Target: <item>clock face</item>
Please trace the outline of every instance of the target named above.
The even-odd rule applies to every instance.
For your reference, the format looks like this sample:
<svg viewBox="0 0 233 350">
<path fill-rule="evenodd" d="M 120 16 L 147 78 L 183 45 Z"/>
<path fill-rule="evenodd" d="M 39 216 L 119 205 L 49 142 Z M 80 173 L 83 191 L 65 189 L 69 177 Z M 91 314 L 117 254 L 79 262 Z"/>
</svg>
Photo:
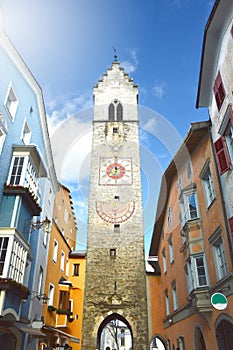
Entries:
<svg viewBox="0 0 233 350">
<path fill-rule="evenodd" d="M 128 185 L 132 184 L 132 167 L 131 162 L 132 164 L 131 158 L 118 158 L 117 160 L 106 158 L 100 158 L 99 184 L 102 185 Z"/>
</svg>

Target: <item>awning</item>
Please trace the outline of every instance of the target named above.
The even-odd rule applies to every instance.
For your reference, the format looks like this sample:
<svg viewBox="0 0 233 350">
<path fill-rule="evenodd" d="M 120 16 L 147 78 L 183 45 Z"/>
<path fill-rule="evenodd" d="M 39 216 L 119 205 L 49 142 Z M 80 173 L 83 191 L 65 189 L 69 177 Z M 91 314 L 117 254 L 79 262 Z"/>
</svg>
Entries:
<svg viewBox="0 0 233 350">
<path fill-rule="evenodd" d="M 60 335 L 66 337 L 70 339 L 70 342 L 80 343 L 80 339 L 75 337 L 72 335 L 61 330 L 60 329 L 49 326 L 45 326 L 47 325 L 43 326 L 42 330 L 44 331 L 48 331 L 59 334 Z"/>
<path fill-rule="evenodd" d="M 28 325 L 23 323 L 17 322 L 14 323 L 15 327 L 17 327 L 20 331 L 28 334 L 32 336 L 38 338 L 42 338 L 47 336 L 38 329 L 31 327 Z"/>
</svg>

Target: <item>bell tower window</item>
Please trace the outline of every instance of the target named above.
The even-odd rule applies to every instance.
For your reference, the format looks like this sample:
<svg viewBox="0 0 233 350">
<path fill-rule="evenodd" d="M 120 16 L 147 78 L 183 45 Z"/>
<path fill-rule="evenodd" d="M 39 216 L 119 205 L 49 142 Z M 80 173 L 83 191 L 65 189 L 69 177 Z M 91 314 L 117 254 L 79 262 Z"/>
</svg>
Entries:
<svg viewBox="0 0 233 350">
<path fill-rule="evenodd" d="M 114 106 L 112 102 L 109 106 L 109 119 L 108 117 L 109 121 L 114 121 L 114 116 L 115 112 L 114 114 L 115 110 L 114 112 Z"/>
<path fill-rule="evenodd" d="M 122 121 L 123 119 L 123 109 L 122 105 L 118 100 L 114 100 L 114 103 L 112 103 L 109 105 L 108 116 L 108 120 L 111 121 Z"/>
</svg>

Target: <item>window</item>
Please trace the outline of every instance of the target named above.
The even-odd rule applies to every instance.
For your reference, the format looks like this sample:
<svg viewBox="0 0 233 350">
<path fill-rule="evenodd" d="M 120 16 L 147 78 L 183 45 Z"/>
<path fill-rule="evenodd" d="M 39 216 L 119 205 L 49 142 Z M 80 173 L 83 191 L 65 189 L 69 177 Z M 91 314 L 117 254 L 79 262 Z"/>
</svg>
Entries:
<svg viewBox="0 0 233 350">
<path fill-rule="evenodd" d="M 108 116 L 108 120 L 111 121 L 122 121 L 123 119 L 123 109 L 122 105 L 118 100 L 114 100 L 114 103 L 112 103 L 109 105 Z"/>
<path fill-rule="evenodd" d="M 178 179 L 178 195 L 179 197 L 182 191 L 182 179 L 180 176 Z"/>
<path fill-rule="evenodd" d="M 224 99 L 226 95 L 222 80 L 220 72 L 218 72 L 214 85 L 214 93 L 217 106 L 219 112 L 223 103 Z"/>
<path fill-rule="evenodd" d="M 114 259 L 115 257 L 116 259 L 116 250 L 117 249 L 114 248 L 110 249 L 110 258 Z"/>
<path fill-rule="evenodd" d="M 39 277 L 38 282 L 38 291 L 37 289 L 38 293 L 38 295 L 39 297 L 42 293 L 43 275 L 43 269 L 40 265 Z"/>
<path fill-rule="evenodd" d="M 13 121 L 17 110 L 18 104 L 18 100 L 11 84 L 10 84 L 6 97 L 5 104 L 6 108 L 9 113 L 12 120 Z"/>
<path fill-rule="evenodd" d="M 0 237 L 0 275 L 3 275 L 4 271 L 4 267 L 5 261 L 7 250 L 9 238 L 7 237 Z"/>
<path fill-rule="evenodd" d="M 22 137 L 21 137 L 24 144 L 30 144 L 31 136 L 31 131 L 27 122 L 25 120 L 24 126 L 22 132 Z"/>
<path fill-rule="evenodd" d="M 217 159 L 218 167 L 220 175 L 221 175 L 227 171 L 231 168 L 231 162 L 227 145 L 225 136 L 221 136 L 215 143 L 214 141 L 214 147 Z"/>
<path fill-rule="evenodd" d="M 122 121 L 123 117 L 123 109 L 121 103 L 118 103 L 117 108 L 117 121 Z"/>
<path fill-rule="evenodd" d="M 230 230 L 232 241 L 233 243 L 233 217 L 232 217 L 228 219 L 228 222 Z"/>
<path fill-rule="evenodd" d="M 170 313 L 169 299 L 168 294 L 168 289 L 166 289 L 165 292 L 165 298 L 166 312 L 167 317 Z"/>
<path fill-rule="evenodd" d="M 196 255 L 198 256 L 193 256 L 188 260 L 186 265 L 185 268 L 188 290 L 189 294 L 193 289 L 205 286 L 209 285 L 208 284 L 206 269 L 206 264 L 205 259 L 203 255 Z"/>
<path fill-rule="evenodd" d="M 75 276 L 79 276 L 80 264 L 76 263 L 74 264 L 73 265 L 73 271 L 72 275 Z"/>
<path fill-rule="evenodd" d="M 184 193 L 183 202 L 183 207 L 182 209 L 185 221 L 185 222 L 199 218 L 199 216 L 197 204 L 197 198 L 196 191 L 192 191 L 190 192 Z"/>
<path fill-rule="evenodd" d="M 24 158 L 23 156 L 21 157 L 14 157 L 14 159 L 12 171 L 10 179 L 10 185 L 19 185 L 21 177 L 23 167 L 24 163 Z"/>
<path fill-rule="evenodd" d="M 172 236 L 170 236 L 168 241 L 169 247 L 170 262 L 171 263 L 175 262 L 174 261 L 174 252 L 172 240 Z"/>
<path fill-rule="evenodd" d="M 125 330 L 123 329 L 121 329 L 120 340 L 121 346 L 125 346 Z"/>
<path fill-rule="evenodd" d="M 188 292 L 190 295 L 191 291 L 195 288 L 194 287 L 193 273 L 192 270 L 191 261 L 190 258 L 187 262 L 186 266 L 185 264 L 186 281 L 187 281 Z"/>
<path fill-rule="evenodd" d="M 49 286 L 48 296 L 49 300 L 48 301 L 48 305 L 52 306 L 53 305 L 54 297 L 54 289 L 55 289 L 53 284 L 50 283 Z"/>
<path fill-rule="evenodd" d="M 0 111 L 0 154 L 1 154 L 4 143 L 8 129 L 7 130 L 7 125 L 6 118 L 1 109 Z"/>
<path fill-rule="evenodd" d="M 192 176 L 192 170 L 191 161 L 189 161 L 187 165 L 187 174 L 188 180 L 190 180 Z"/>
<path fill-rule="evenodd" d="M 205 165 L 201 173 L 201 177 L 203 184 L 205 195 L 207 209 L 209 207 L 215 198 L 215 193 L 214 189 L 212 176 L 210 171 L 209 162 L 209 160 Z"/>
<path fill-rule="evenodd" d="M 112 102 L 109 106 L 109 116 L 108 117 L 109 121 L 114 121 L 114 106 Z"/>
<path fill-rule="evenodd" d="M 170 205 L 167 210 L 168 223 L 168 227 L 171 227 L 172 223 L 172 217 Z"/>
<path fill-rule="evenodd" d="M 118 132 L 118 128 L 117 127 L 113 127 L 113 134 L 117 134 Z"/>
<path fill-rule="evenodd" d="M 66 262 L 66 276 L 69 276 L 69 260 L 67 257 Z"/>
<path fill-rule="evenodd" d="M 9 274 L 9 278 L 11 278 L 17 282 L 22 283 L 23 283 L 24 274 L 25 270 L 27 254 L 27 252 L 23 246 L 17 241 L 15 240 L 13 244 L 13 249 L 12 249 L 10 265 Z"/>
<path fill-rule="evenodd" d="M 70 310 L 70 302 L 69 298 L 70 296 L 69 292 L 65 291 L 60 291 L 59 300 L 59 309 L 64 310 Z"/>
<path fill-rule="evenodd" d="M 213 252 L 215 264 L 218 280 L 222 279 L 227 273 L 227 267 L 225 255 L 225 252 L 222 237 L 220 228 L 219 230 L 218 228 L 212 236 L 211 236 L 209 240 L 212 245 Z"/>
<path fill-rule="evenodd" d="M 163 270 L 165 274 L 167 270 L 166 259 L 166 254 L 165 247 L 162 252 L 163 266 Z"/>
<path fill-rule="evenodd" d="M 39 200 L 40 196 L 39 188 L 38 175 L 37 171 L 36 171 L 32 161 L 31 160 L 28 156 L 13 156 L 8 181 L 7 183 L 14 186 L 18 186 L 17 185 L 29 188 L 31 192 L 35 195 L 36 199 Z"/>
<path fill-rule="evenodd" d="M 176 281 L 173 281 L 172 284 L 172 292 L 173 302 L 173 306 L 174 312 L 178 307 L 178 301 L 177 292 L 176 285 Z"/>
<path fill-rule="evenodd" d="M 65 255 L 64 251 L 61 252 L 61 256 L 60 267 L 61 271 L 64 271 L 65 259 Z"/>
<path fill-rule="evenodd" d="M 114 233 L 120 233 L 120 224 L 114 224 Z"/>
<path fill-rule="evenodd" d="M 195 276 L 194 274 L 195 280 L 194 278 L 195 283 L 195 287 L 198 287 L 207 286 L 207 280 L 205 264 L 204 257 L 203 255 L 199 255 L 199 256 L 192 257 L 193 261 L 194 269 Z"/>
<path fill-rule="evenodd" d="M 53 253 L 52 260 L 55 262 L 57 262 L 58 246 L 58 243 L 55 239 L 54 241 L 53 248 Z"/>
</svg>

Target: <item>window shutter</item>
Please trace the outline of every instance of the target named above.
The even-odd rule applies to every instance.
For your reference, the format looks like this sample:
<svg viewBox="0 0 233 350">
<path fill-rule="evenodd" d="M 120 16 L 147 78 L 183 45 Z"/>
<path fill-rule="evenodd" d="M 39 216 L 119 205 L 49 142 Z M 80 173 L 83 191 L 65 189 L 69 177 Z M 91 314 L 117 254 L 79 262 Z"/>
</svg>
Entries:
<svg viewBox="0 0 233 350">
<path fill-rule="evenodd" d="M 233 217 L 232 217 L 228 219 L 228 224 L 229 222 L 230 231 L 232 240 L 233 242 Z"/>
<path fill-rule="evenodd" d="M 214 143 L 214 148 L 216 153 L 219 171 L 221 175 L 230 169 L 231 165 L 230 157 L 229 154 L 225 138 L 226 137 L 222 136 Z"/>
<path fill-rule="evenodd" d="M 233 24 L 231 28 L 231 34 L 233 38 Z"/>
<path fill-rule="evenodd" d="M 218 109 L 219 111 L 222 105 L 226 94 L 225 91 L 222 80 L 220 73 L 221 72 L 218 72 L 214 85 L 214 93 Z"/>
</svg>

